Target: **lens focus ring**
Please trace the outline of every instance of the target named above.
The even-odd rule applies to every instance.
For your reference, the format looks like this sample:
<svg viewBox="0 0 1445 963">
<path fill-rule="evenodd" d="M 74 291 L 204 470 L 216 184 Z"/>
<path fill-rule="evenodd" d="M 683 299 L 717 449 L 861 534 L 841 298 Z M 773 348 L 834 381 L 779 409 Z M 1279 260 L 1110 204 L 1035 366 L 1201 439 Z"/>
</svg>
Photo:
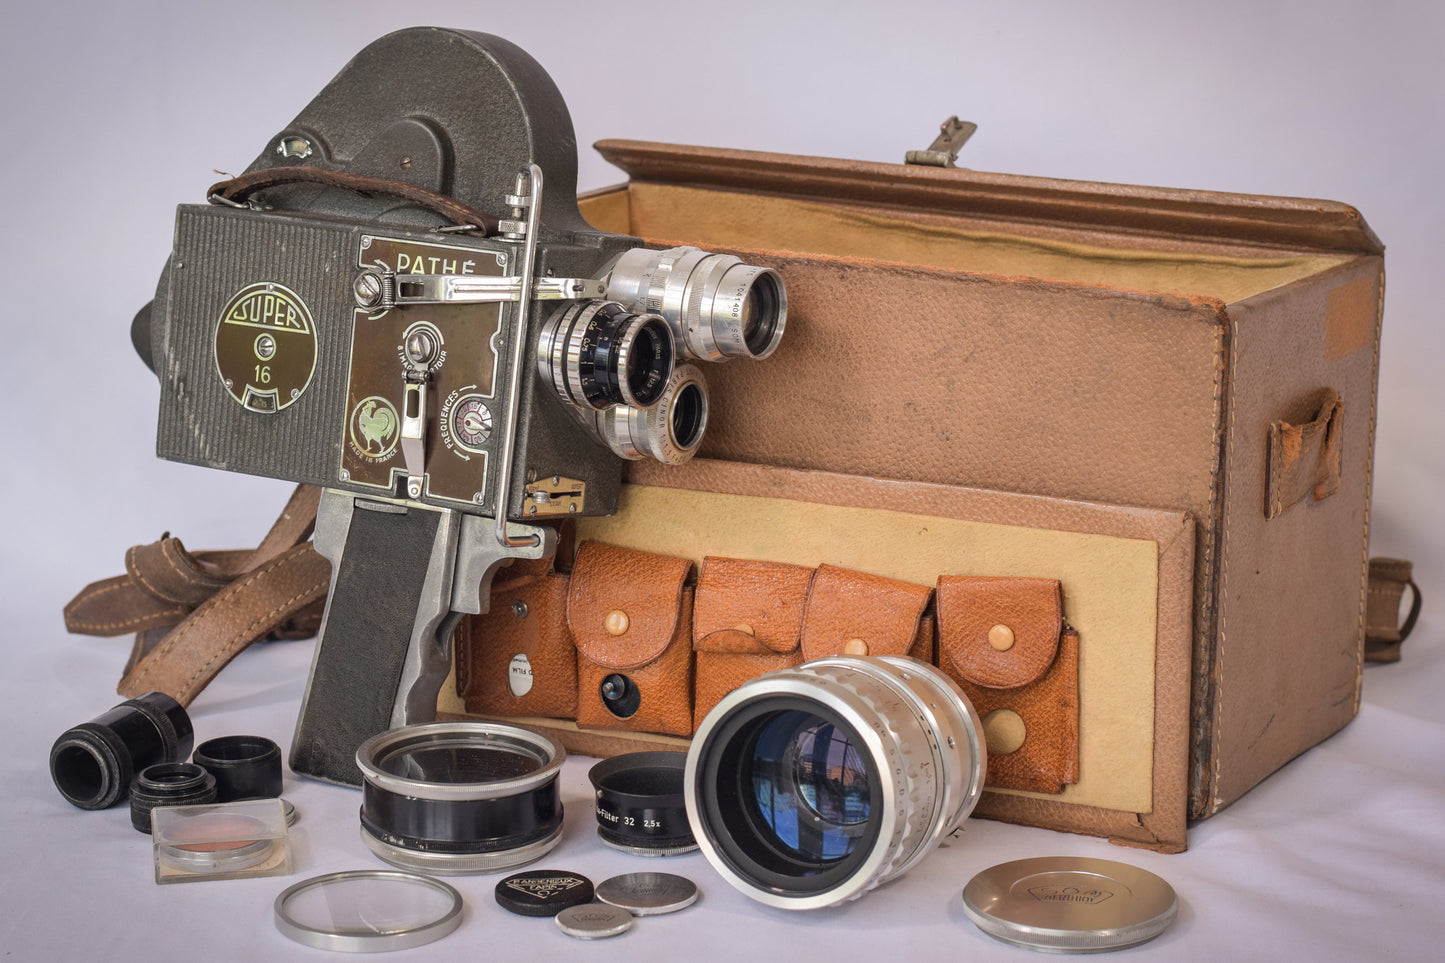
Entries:
<svg viewBox="0 0 1445 963">
<path fill-rule="evenodd" d="M 673 369 L 674 347 L 671 329 L 661 317 L 651 314 L 632 314 L 615 301 L 577 302 L 555 313 L 542 328 L 537 347 L 538 373 L 552 385 L 561 399 L 578 410 L 602 410 L 618 404 L 647 409 L 659 403 Z"/>
<path fill-rule="evenodd" d="M 747 265 L 734 255 L 711 254 L 688 246 L 658 252 L 638 247 L 621 255 L 608 277 L 607 296 L 635 309 L 659 313 L 671 327 L 680 355 L 688 359 L 716 362 L 738 357 L 760 360 L 769 356 L 779 344 L 786 324 L 787 297 L 780 277 L 774 269 Z"/>
</svg>

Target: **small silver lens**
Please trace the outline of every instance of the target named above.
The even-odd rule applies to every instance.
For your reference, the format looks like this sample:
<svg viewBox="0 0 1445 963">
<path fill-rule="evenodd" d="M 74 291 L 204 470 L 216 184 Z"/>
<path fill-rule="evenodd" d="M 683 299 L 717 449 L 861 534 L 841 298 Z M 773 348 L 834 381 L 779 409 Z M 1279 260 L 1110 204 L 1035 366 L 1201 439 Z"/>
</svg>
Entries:
<svg viewBox="0 0 1445 963">
<path fill-rule="evenodd" d="M 660 314 L 671 327 L 680 352 L 687 359 L 717 362 L 738 356 L 759 361 L 769 356 L 780 342 L 786 323 L 786 293 L 778 273 L 769 268 L 746 265 L 736 256 L 708 253 L 689 246 L 659 251 L 637 248 L 622 254 L 608 278 L 607 296 L 634 309 Z"/>
<path fill-rule="evenodd" d="M 700 445 L 706 428 L 708 409 L 707 387 L 701 371 L 694 364 L 676 366 L 657 406 L 645 410 L 619 405 L 597 413 L 594 417 L 596 434 L 615 453 L 631 461 L 650 457 L 669 465 L 681 465 L 693 456 Z"/>
<path fill-rule="evenodd" d="M 733 691 L 704 719 L 693 738 L 684 775 L 685 800 L 690 821 L 704 855 L 729 883 L 754 900 L 785 909 L 815 909 L 850 901 L 915 866 L 974 809 L 983 787 L 987 759 L 979 716 L 956 685 L 931 665 L 909 658 L 856 658 L 839 656 L 760 676 Z"/>
</svg>

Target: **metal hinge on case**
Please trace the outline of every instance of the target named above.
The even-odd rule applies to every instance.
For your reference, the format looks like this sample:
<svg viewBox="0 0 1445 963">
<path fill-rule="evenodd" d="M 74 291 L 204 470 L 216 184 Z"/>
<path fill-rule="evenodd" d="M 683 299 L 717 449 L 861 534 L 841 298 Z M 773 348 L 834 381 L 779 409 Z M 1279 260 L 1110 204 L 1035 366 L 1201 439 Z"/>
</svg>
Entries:
<svg viewBox="0 0 1445 963">
<path fill-rule="evenodd" d="M 926 150 L 911 150 L 906 153 L 905 163 L 909 165 L 954 168 L 959 151 L 966 142 L 977 130 L 977 124 L 959 120 L 957 116 L 951 116 L 941 124 L 939 134 Z"/>
</svg>

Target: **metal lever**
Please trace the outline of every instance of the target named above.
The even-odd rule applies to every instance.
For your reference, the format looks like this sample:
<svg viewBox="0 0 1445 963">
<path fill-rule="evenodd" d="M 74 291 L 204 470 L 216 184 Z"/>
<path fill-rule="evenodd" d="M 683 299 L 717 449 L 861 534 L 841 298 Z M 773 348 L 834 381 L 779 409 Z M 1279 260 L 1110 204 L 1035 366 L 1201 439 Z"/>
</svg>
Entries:
<svg viewBox="0 0 1445 963">
<path fill-rule="evenodd" d="M 438 338 L 423 328 L 410 333 L 403 348 L 404 386 L 403 408 L 400 426 L 400 445 L 407 472 L 407 493 L 410 498 L 421 498 L 425 471 L 425 433 L 428 416 L 427 397 L 432 365 L 437 361 L 441 348 Z"/>
<path fill-rule="evenodd" d="M 418 275 L 404 274 L 396 278 L 395 305 L 424 304 L 517 302 L 521 300 L 522 281 L 520 277 L 492 277 L 445 275 Z M 535 281 L 532 292 L 532 300 L 573 300 L 605 297 L 606 283 L 596 279 L 543 277 Z"/>
</svg>

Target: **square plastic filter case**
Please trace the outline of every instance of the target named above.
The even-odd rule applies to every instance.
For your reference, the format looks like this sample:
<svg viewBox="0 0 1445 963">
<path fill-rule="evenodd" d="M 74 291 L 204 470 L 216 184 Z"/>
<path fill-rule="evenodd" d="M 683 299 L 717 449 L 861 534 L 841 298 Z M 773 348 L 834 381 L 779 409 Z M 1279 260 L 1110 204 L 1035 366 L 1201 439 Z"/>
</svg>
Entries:
<svg viewBox="0 0 1445 963">
<path fill-rule="evenodd" d="M 155 808 L 152 813 L 153 856 L 156 882 L 162 884 L 209 880 L 276 876 L 290 874 L 292 866 L 288 832 L 283 806 L 280 800 L 273 798 L 217 804 Z"/>
</svg>

